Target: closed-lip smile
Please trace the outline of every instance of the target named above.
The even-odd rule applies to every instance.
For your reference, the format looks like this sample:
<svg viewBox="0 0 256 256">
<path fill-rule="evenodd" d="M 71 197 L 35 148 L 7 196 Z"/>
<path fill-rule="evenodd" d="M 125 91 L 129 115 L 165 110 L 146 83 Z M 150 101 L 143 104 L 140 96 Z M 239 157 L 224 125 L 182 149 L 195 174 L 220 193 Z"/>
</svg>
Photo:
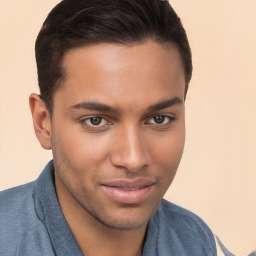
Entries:
<svg viewBox="0 0 256 256">
<path fill-rule="evenodd" d="M 155 181 L 154 180 L 146 179 L 140 179 L 130 180 L 126 179 L 124 180 L 116 180 L 108 182 L 102 184 L 104 191 L 111 200 L 118 203 L 123 204 L 136 204 L 140 203 L 146 199 L 149 195 L 152 187 L 155 183 Z"/>
</svg>

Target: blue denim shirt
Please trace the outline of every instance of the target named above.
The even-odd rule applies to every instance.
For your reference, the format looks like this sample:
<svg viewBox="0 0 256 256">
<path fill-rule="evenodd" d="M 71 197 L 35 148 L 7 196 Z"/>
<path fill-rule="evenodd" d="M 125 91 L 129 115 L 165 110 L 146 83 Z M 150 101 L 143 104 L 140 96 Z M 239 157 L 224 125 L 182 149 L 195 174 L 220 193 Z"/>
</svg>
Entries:
<svg viewBox="0 0 256 256">
<path fill-rule="evenodd" d="M 54 170 L 53 163 L 51 160 L 45 168 L 37 180 L 27 184 L 0 192 L 0 256 L 30 256 L 41 255 L 52 256 L 56 255 L 61 256 L 81 256 L 83 255 L 64 217 L 59 205 L 56 194 L 54 182 Z M 217 255 L 214 237 L 211 231 L 208 227 L 199 217 L 192 213 L 163 199 L 157 211 L 149 221 L 145 241 L 143 252 L 143 256 L 169 256 L 173 255 L 206 256 L 213 256 Z"/>
</svg>

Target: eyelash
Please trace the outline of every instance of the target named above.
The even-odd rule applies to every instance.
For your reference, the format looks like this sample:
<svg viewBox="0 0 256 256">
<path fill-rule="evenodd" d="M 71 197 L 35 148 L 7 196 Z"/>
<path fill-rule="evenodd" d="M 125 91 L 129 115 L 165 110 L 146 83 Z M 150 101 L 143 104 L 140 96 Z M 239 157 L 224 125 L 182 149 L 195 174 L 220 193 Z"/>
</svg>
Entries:
<svg viewBox="0 0 256 256">
<path fill-rule="evenodd" d="M 105 126 L 106 125 L 110 125 L 113 123 L 109 122 L 108 121 L 105 117 L 99 116 L 90 116 L 86 118 L 85 118 L 80 121 L 81 123 L 86 125 L 87 126 L 93 128 L 91 129 L 97 128 L 101 128 Z M 91 123 L 93 119 L 100 119 L 99 121 L 101 122 L 97 125 L 98 124 L 93 124 Z M 104 124 L 99 126 L 99 125 L 103 120 L 104 122 Z M 90 122 L 91 124 L 88 123 Z"/>
<path fill-rule="evenodd" d="M 80 120 L 81 124 L 87 128 L 95 131 L 102 131 L 107 129 L 108 127 L 109 126 L 113 124 L 112 122 L 108 121 L 108 119 L 102 116 L 98 116 L 96 115 L 94 116 L 90 116 Z M 149 125 L 155 128 L 161 129 L 162 128 L 168 127 L 177 119 L 173 116 L 172 116 L 164 114 L 160 115 L 159 113 L 159 115 L 155 115 L 153 116 L 144 123 L 147 125 Z M 156 123 L 156 118 L 160 118 L 164 118 L 164 119 L 162 123 Z M 99 124 L 92 124 L 93 119 L 101 119 L 99 120 Z M 100 123 L 105 122 L 102 124 Z M 154 122 L 151 121 L 153 120 Z"/>
<path fill-rule="evenodd" d="M 168 125 L 175 120 L 176 120 L 175 117 L 167 115 L 156 115 L 154 116 L 150 119 L 149 120 L 147 123 L 154 125 L 161 126 Z M 163 122 L 161 123 L 156 123 L 156 122 L 156 118 L 160 118 L 158 117 L 163 118 L 164 118 Z M 150 120 L 154 120 L 155 122 L 155 123 L 150 123 Z"/>
</svg>

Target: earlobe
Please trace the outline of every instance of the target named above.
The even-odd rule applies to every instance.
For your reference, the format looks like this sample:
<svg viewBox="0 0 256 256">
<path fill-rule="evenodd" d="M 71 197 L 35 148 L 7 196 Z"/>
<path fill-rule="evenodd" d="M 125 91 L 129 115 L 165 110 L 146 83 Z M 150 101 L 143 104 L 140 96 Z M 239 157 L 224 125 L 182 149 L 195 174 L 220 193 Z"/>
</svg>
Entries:
<svg viewBox="0 0 256 256">
<path fill-rule="evenodd" d="M 29 103 L 32 116 L 35 133 L 40 143 L 43 148 L 48 150 L 52 149 L 51 140 L 51 120 L 49 112 L 46 107 L 44 102 L 40 97 L 38 94 L 32 93 L 29 98 Z"/>
</svg>

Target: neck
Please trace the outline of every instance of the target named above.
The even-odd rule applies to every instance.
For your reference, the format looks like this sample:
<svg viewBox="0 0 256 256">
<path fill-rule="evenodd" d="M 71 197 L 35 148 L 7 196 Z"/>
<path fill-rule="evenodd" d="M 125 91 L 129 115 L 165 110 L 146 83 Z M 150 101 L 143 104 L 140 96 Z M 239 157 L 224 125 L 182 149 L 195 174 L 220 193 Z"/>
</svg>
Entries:
<svg viewBox="0 0 256 256">
<path fill-rule="evenodd" d="M 74 236 L 84 255 L 89 256 L 95 255 L 100 256 L 119 256 L 121 251 L 122 256 L 142 256 L 143 244 L 147 226 L 147 224 L 139 228 L 131 230 L 120 230 L 107 227 L 97 220 L 81 206 L 63 186 L 57 177 L 55 180 L 57 195 L 62 211 L 69 226 Z"/>
</svg>

